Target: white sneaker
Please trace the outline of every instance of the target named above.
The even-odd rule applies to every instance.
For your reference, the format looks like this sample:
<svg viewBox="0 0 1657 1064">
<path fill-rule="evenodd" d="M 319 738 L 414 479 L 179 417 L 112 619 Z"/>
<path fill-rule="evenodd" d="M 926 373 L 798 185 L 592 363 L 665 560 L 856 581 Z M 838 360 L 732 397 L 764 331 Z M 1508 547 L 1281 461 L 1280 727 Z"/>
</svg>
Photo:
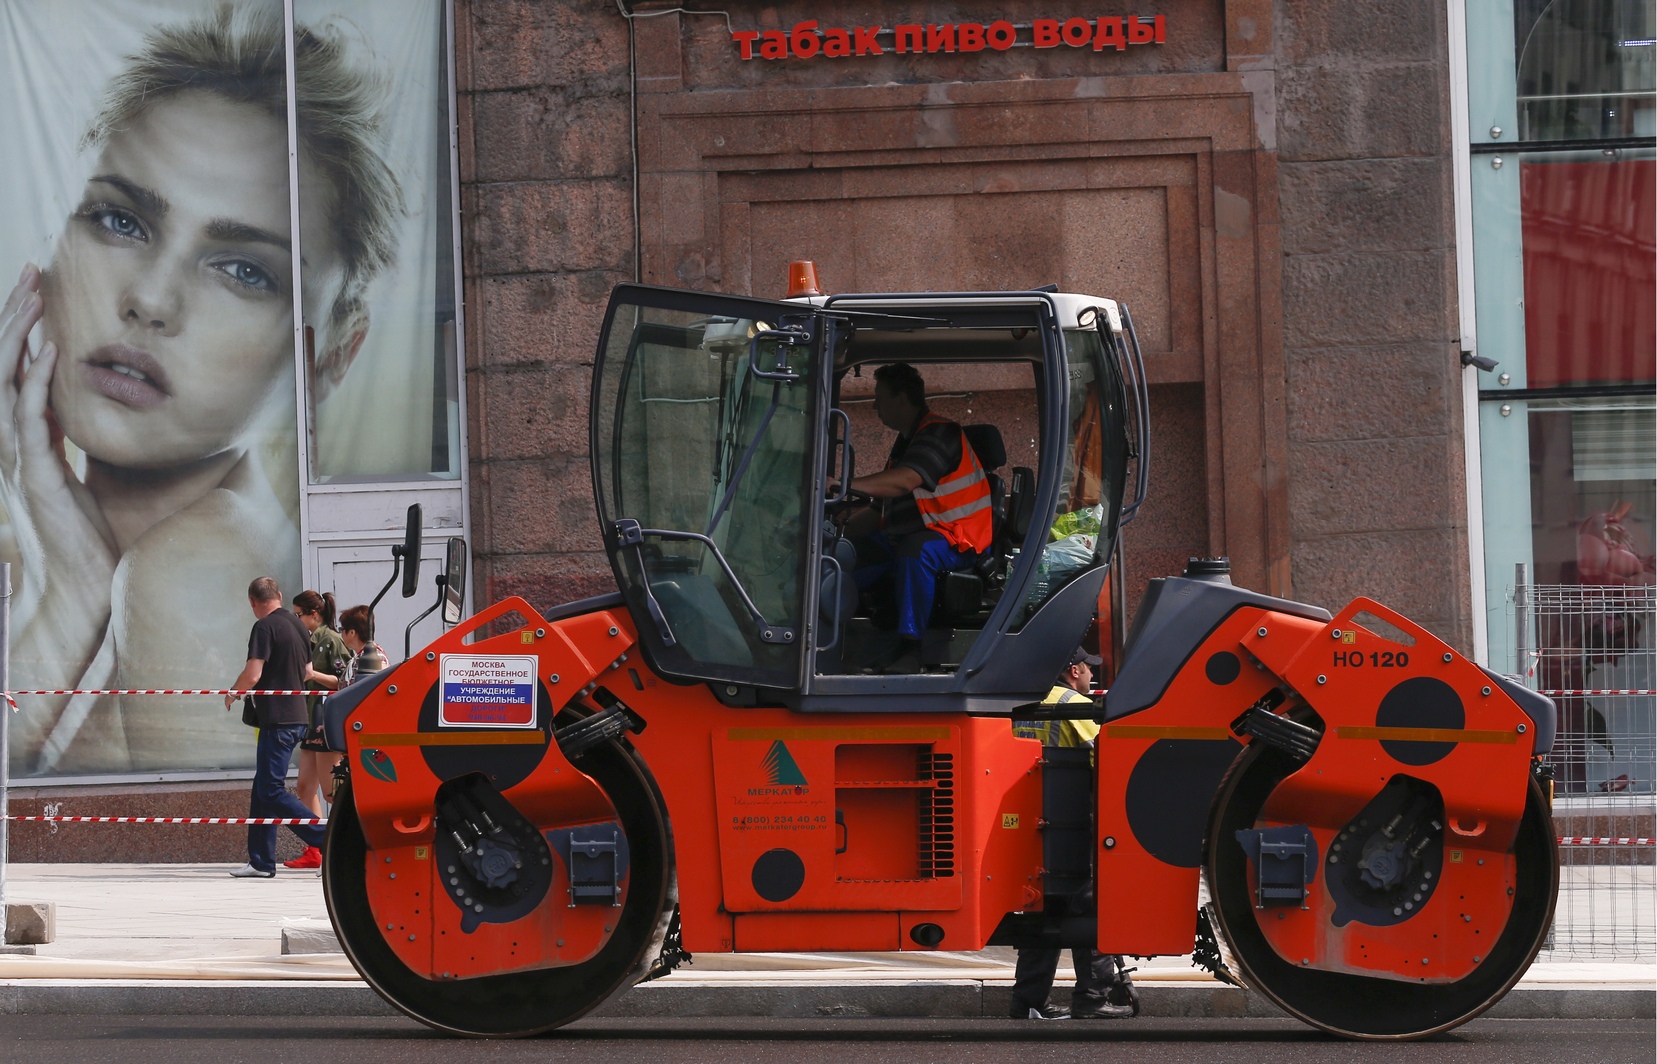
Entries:
<svg viewBox="0 0 1657 1064">
<path fill-rule="evenodd" d="M 275 878 L 274 870 L 266 871 L 255 868 L 250 863 L 227 873 L 234 878 Z"/>
</svg>

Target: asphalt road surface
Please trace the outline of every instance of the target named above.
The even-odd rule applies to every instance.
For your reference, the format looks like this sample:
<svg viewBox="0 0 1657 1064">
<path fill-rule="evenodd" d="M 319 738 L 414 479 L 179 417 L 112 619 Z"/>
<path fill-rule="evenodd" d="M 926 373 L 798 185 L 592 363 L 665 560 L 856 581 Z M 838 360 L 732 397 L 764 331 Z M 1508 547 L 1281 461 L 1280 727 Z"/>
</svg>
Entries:
<svg viewBox="0 0 1657 1064">
<path fill-rule="evenodd" d="M 585 1021 L 548 1037 L 522 1041 L 468 1041 L 444 1037 L 410 1021 L 392 1018 L 56 1016 L 0 1016 L 0 1060 L 22 1064 L 267 1064 L 272 1061 L 312 1061 L 321 1064 L 476 1064 L 519 1061 L 552 1064 L 596 1061 L 701 1064 L 1104 1064 L 1120 1060 L 1140 1064 L 1236 1064 L 1241 1061 L 1295 1064 L 1322 1062 L 1569 1064 L 1584 1062 L 1643 1064 L 1657 1057 L 1652 1020 L 1479 1020 L 1430 1041 L 1398 1044 L 1363 1044 L 1333 1040 L 1289 1020 L 1170 1019 L 1052 1022 L 871 1019 L 674 1019 Z"/>
</svg>

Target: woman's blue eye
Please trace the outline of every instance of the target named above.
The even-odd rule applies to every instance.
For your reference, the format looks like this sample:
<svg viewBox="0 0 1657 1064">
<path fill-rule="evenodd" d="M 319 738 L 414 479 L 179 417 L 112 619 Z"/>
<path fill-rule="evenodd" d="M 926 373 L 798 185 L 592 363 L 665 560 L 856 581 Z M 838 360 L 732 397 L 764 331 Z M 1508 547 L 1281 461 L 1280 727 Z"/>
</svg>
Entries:
<svg viewBox="0 0 1657 1064">
<path fill-rule="evenodd" d="M 89 218 L 98 226 L 117 236 L 128 239 L 144 239 L 146 235 L 142 224 L 134 214 L 118 208 L 102 207 L 89 212 Z"/>
<path fill-rule="evenodd" d="M 269 271 L 255 263 L 244 260 L 233 260 L 222 265 L 220 269 L 238 284 L 262 291 L 275 291 L 278 287 L 276 279 Z"/>
</svg>

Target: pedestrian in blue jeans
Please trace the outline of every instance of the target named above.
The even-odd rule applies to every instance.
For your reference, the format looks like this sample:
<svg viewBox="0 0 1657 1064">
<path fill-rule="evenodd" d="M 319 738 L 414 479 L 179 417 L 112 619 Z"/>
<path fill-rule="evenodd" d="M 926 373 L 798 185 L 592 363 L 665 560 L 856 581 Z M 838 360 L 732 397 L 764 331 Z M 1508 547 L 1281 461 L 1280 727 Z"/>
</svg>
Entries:
<svg viewBox="0 0 1657 1064">
<path fill-rule="evenodd" d="M 246 665 L 231 686 L 231 690 L 302 690 L 306 666 L 311 662 L 310 634 L 296 616 L 282 607 L 282 595 L 274 577 L 259 577 L 248 586 L 249 605 L 256 619 L 250 634 Z M 286 789 L 287 770 L 295 748 L 304 737 L 309 719 L 304 695 L 259 695 L 253 700 L 259 729 L 249 815 L 253 818 L 310 818 L 315 814 Z M 276 826 L 250 825 L 248 831 L 249 863 L 229 873 L 234 878 L 274 878 L 276 866 Z M 290 825 L 290 829 L 308 846 L 320 846 L 325 833 L 319 825 Z M 225 696 L 227 711 L 235 704 L 234 696 Z"/>
</svg>

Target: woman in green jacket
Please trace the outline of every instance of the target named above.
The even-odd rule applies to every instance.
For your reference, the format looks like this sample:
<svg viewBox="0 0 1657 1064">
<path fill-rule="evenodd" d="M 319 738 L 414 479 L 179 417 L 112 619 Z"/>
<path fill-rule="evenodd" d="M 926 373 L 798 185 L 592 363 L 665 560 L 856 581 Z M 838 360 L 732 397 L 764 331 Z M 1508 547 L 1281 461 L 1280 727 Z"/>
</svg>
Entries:
<svg viewBox="0 0 1657 1064">
<path fill-rule="evenodd" d="M 336 627 L 336 607 L 333 595 L 306 589 L 294 597 L 293 610 L 311 634 L 312 665 L 307 671 L 306 688 L 323 692 L 334 686 L 319 677 L 336 678 L 343 674 L 351 655 Z M 319 817 L 323 815 L 323 801 L 331 798 L 333 787 L 332 772 L 342 755 L 326 749 L 317 733 L 320 694 L 307 699 L 310 712 L 310 727 L 299 751 L 298 798 Z M 322 854 L 316 847 L 308 847 L 298 858 L 284 863 L 289 868 L 319 868 Z"/>
</svg>

